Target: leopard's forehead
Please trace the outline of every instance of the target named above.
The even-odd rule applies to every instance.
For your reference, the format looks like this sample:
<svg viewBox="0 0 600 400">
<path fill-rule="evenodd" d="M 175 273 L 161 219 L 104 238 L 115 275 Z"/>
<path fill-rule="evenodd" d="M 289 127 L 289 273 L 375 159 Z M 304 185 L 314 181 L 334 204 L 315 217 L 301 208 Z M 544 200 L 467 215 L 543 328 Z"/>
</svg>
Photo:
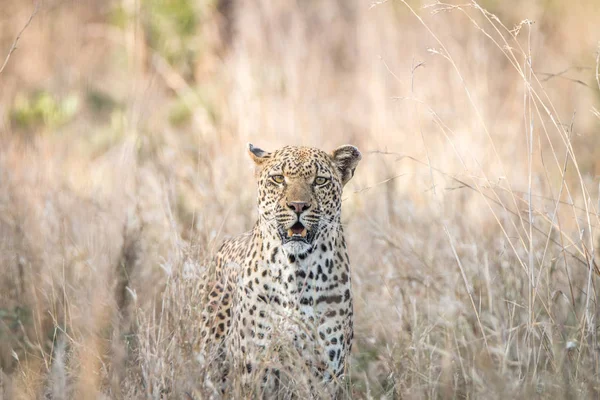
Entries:
<svg viewBox="0 0 600 400">
<path fill-rule="evenodd" d="M 281 168 L 285 173 L 294 174 L 309 174 L 318 171 L 333 169 L 333 163 L 330 155 L 320 149 L 311 147 L 287 146 L 275 151 L 272 156 L 271 161 L 272 166 Z"/>
<path fill-rule="evenodd" d="M 289 146 L 285 146 L 280 149 L 276 150 L 273 155 L 273 160 L 289 160 L 294 161 L 298 163 L 303 163 L 315 161 L 327 161 L 331 158 L 327 153 L 317 148 L 309 147 Z"/>
</svg>

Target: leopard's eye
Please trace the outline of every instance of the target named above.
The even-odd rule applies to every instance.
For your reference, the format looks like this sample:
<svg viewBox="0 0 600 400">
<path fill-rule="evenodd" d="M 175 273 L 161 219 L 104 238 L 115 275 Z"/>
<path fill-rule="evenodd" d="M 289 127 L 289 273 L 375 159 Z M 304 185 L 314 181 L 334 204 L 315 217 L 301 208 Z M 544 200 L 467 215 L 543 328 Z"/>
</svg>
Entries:
<svg viewBox="0 0 600 400">
<path fill-rule="evenodd" d="M 272 175 L 270 177 L 272 181 L 278 184 L 280 184 L 284 183 L 285 179 L 283 175 Z"/>
<path fill-rule="evenodd" d="M 324 177 L 317 177 L 314 182 L 316 186 L 321 186 L 325 184 L 329 181 L 329 179 Z"/>
</svg>

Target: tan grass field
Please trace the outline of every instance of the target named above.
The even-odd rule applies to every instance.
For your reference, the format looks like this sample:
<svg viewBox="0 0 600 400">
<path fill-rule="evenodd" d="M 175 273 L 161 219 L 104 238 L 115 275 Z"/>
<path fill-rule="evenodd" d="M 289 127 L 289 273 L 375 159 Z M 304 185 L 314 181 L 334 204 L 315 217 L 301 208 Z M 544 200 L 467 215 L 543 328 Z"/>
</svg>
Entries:
<svg viewBox="0 0 600 400">
<path fill-rule="evenodd" d="M 344 193 L 343 218 L 350 253 L 355 304 L 355 336 L 346 398 L 468 399 L 600 398 L 600 360 L 598 286 L 600 239 L 600 6 L 596 0 L 548 0 L 463 2 L 342 0 L 285 2 L 217 0 L 42 0 L 28 25 L 37 3 L 32 0 L 0 1 L 0 69 L 0 131 L 0 399 L 209 398 L 213 392 L 204 379 L 208 366 L 197 363 L 193 353 L 204 294 L 198 286 L 208 276 L 215 248 L 224 237 L 251 229 L 257 215 L 252 166 L 245 149 L 248 141 L 270 151 L 286 144 L 313 146 L 328 150 L 349 142 L 362 150 L 363 158 Z M 226 396 L 239 395 L 233 383 Z"/>
</svg>

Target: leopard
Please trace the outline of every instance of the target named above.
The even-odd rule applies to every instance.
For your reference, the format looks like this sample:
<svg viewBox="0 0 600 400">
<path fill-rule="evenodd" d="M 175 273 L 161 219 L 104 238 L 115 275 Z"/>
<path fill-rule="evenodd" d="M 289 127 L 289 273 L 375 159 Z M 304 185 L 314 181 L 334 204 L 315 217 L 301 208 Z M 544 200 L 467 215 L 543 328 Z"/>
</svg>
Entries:
<svg viewBox="0 0 600 400">
<path fill-rule="evenodd" d="M 339 392 L 340 384 L 348 374 L 349 360 L 354 333 L 353 324 L 353 304 L 350 263 L 341 216 L 343 187 L 351 180 L 362 155 L 354 145 L 343 145 L 329 153 L 313 147 L 285 146 L 273 152 L 268 152 L 248 143 L 248 153 L 254 164 L 254 174 L 258 188 L 257 204 L 258 219 L 251 231 L 224 241 L 216 255 L 215 280 L 209 291 L 207 310 L 203 317 L 205 323 L 201 335 L 203 341 L 219 348 L 230 362 L 222 377 L 223 382 L 236 371 L 246 376 L 261 369 L 263 393 L 276 393 L 283 375 L 290 377 L 288 384 L 301 381 L 297 371 L 306 371 L 304 383 L 312 394 L 320 384 L 334 394 Z"/>
</svg>

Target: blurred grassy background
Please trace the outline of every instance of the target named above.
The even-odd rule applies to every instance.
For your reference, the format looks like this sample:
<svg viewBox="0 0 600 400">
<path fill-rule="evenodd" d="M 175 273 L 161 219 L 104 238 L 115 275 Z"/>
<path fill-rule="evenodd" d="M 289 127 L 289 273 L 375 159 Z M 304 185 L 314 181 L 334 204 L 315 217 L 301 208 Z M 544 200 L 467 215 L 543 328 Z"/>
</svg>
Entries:
<svg viewBox="0 0 600 400">
<path fill-rule="evenodd" d="M 189 392 L 200 398 L 210 393 L 200 378 L 205 369 L 192 355 L 202 297 L 197 284 L 204 279 L 211 255 L 223 236 L 249 230 L 256 217 L 252 169 L 244 150 L 247 142 L 271 150 L 285 144 L 308 145 L 330 150 L 346 142 L 358 146 L 365 155 L 345 193 L 344 220 L 353 265 L 356 323 L 349 396 L 360 398 L 521 398 L 542 397 L 597 398 L 600 391 L 598 342 L 597 265 L 600 157 L 599 4 L 596 0 L 456 3 L 346 0 L 281 2 L 220 0 L 43 0 L 0 77 L 0 398 L 178 398 Z M 0 18 L 0 61 L 4 59 L 37 4 L 31 0 L 2 0 Z"/>
</svg>

